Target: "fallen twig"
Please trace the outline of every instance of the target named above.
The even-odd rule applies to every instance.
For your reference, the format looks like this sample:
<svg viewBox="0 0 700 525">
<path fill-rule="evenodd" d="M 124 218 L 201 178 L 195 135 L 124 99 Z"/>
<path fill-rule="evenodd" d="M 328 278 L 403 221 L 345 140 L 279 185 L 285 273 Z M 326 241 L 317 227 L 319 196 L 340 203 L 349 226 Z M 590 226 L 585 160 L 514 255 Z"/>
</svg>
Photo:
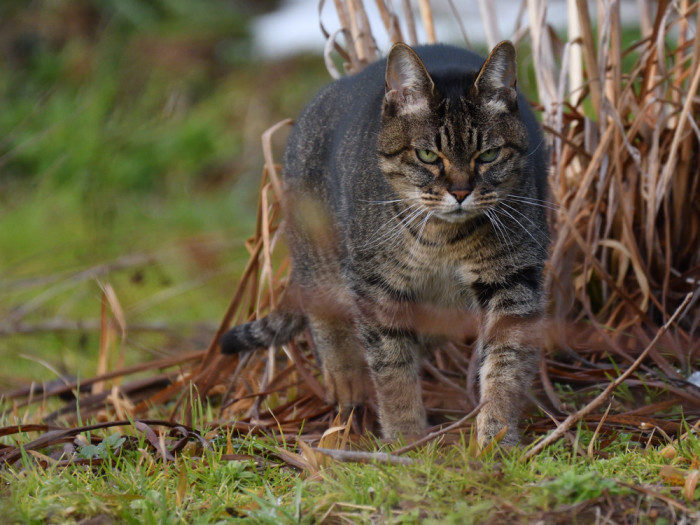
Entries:
<svg viewBox="0 0 700 525">
<path fill-rule="evenodd" d="M 86 388 L 97 382 L 130 375 L 146 371 L 167 368 L 180 365 L 189 361 L 194 361 L 201 358 L 205 351 L 194 351 L 172 356 L 139 364 L 109 372 L 86 379 L 80 380 L 75 380 L 44 390 L 44 386 L 39 384 L 32 384 L 31 386 L 3 394 L 6 399 L 14 399 L 29 396 L 33 393 L 41 393 L 43 397 L 58 395 L 66 393 L 78 388 Z"/>
<path fill-rule="evenodd" d="M 360 463 L 375 462 L 390 464 L 394 464 L 411 465 L 415 463 L 413 459 L 398 456 L 394 454 L 379 452 L 347 451 L 343 450 L 311 447 L 313 451 L 326 455 L 336 460 L 346 462 L 358 462 Z"/>
<path fill-rule="evenodd" d="M 23 451 L 38 450 L 62 442 L 63 438 L 76 436 L 85 432 L 101 429 L 124 426 L 134 426 L 139 429 L 139 425 L 158 426 L 173 428 L 182 428 L 193 436 L 201 437 L 198 432 L 194 429 L 176 422 L 151 419 L 140 419 L 136 420 L 125 420 L 111 421 L 71 428 L 63 428 L 47 425 L 28 425 L 24 426 L 16 425 L 0 429 L 0 435 L 9 435 L 21 432 L 46 430 L 45 434 L 34 440 L 23 445 L 7 447 L 0 452 L 0 463 L 11 464 L 20 459 Z M 203 442 L 207 441 L 199 439 Z"/>
<path fill-rule="evenodd" d="M 618 480 L 618 484 L 624 486 L 647 496 L 661 500 L 668 505 L 688 514 L 692 513 L 691 509 L 672 498 L 664 494 L 657 492 L 645 487 L 624 482 Z"/>
</svg>

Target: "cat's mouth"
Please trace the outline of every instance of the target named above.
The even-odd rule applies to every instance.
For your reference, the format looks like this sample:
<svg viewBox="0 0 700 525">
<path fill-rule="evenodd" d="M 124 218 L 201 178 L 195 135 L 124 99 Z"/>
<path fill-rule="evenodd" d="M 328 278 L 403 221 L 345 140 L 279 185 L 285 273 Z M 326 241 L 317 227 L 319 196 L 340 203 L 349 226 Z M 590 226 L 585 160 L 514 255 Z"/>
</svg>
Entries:
<svg viewBox="0 0 700 525">
<path fill-rule="evenodd" d="M 464 222 L 481 214 L 481 211 L 472 207 L 457 206 L 448 210 L 440 211 L 435 214 L 435 216 L 447 222 L 456 223 Z"/>
</svg>

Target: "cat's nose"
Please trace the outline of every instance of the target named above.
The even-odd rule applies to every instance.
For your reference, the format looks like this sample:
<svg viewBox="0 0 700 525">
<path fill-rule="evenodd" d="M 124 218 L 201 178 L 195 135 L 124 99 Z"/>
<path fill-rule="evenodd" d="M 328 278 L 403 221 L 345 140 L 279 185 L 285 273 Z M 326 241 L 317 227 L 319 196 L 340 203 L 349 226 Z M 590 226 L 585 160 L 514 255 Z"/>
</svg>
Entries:
<svg viewBox="0 0 700 525">
<path fill-rule="evenodd" d="M 458 203 L 461 204 L 471 192 L 468 190 L 453 190 L 449 193 L 454 196 Z"/>
</svg>

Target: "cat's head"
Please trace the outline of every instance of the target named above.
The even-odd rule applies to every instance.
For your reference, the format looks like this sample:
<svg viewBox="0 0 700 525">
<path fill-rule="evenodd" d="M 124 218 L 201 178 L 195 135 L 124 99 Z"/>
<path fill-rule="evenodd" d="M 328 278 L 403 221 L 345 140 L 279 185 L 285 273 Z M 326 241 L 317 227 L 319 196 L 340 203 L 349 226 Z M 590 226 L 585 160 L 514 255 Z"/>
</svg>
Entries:
<svg viewBox="0 0 700 525">
<path fill-rule="evenodd" d="M 456 69 L 433 72 L 432 78 L 417 54 L 406 44 L 395 44 L 387 59 L 386 86 L 378 144 L 380 165 L 389 183 L 406 203 L 417 204 L 434 212 L 432 216 L 449 222 L 458 223 L 480 214 L 508 196 L 518 183 L 526 160 L 528 145 L 527 130 L 520 117 L 517 98 L 515 49 L 510 42 L 501 42 L 493 50 L 479 72 L 467 73 Z"/>
</svg>

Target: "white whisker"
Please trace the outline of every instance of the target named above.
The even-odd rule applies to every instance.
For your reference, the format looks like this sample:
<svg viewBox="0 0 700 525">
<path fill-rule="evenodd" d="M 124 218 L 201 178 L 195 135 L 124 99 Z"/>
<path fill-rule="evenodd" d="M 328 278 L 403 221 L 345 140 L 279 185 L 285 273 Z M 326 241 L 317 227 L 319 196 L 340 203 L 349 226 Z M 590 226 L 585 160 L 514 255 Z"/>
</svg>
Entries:
<svg viewBox="0 0 700 525">
<path fill-rule="evenodd" d="M 545 141 L 542 137 L 540 141 L 537 145 L 531 152 L 526 155 L 527 157 L 531 156 L 536 153 Z"/>
<path fill-rule="evenodd" d="M 401 202 L 410 202 L 414 199 L 404 199 L 382 200 L 361 200 L 360 198 L 359 202 L 363 202 L 365 203 L 377 205 L 384 204 L 389 204 Z"/>
<path fill-rule="evenodd" d="M 507 196 L 502 200 L 515 202 L 521 204 L 540 207 L 554 211 L 558 211 L 558 207 L 556 203 L 533 198 L 518 196 L 520 195 L 511 195 L 513 194 Z"/>
<path fill-rule="evenodd" d="M 511 263 L 511 265 L 515 266 L 513 255 L 514 247 L 509 238 L 506 228 L 495 214 L 490 213 L 490 210 L 484 209 L 484 213 L 494 228 L 494 232 L 497 238 L 506 249 L 508 253 Z"/>
<path fill-rule="evenodd" d="M 416 237 L 416 239 L 410 251 L 413 256 L 415 250 L 418 245 L 420 241 L 426 225 L 428 221 L 435 212 L 432 210 L 427 210 L 428 212 L 426 216 L 423 220 L 420 228 Z"/>
<path fill-rule="evenodd" d="M 423 213 L 424 209 L 420 203 L 415 203 L 405 208 L 400 211 L 389 220 L 381 225 L 375 233 L 376 236 L 367 243 L 363 248 L 370 248 L 385 244 L 387 248 L 393 247 L 400 239 L 400 231 L 411 223 Z M 382 232 L 385 228 L 387 230 Z"/>
<path fill-rule="evenodd" d="M 519 220 L 506 210 L 495 207 L 491 209 L 497 213 L 499 212 L 503 213 L 509 217 L 514 221 L 522 228 L 524 232 L 528 234 L 538 246 L 544 250 L 546 249 L 542 245 L 529 231 Z M 506 202 L 501 202 L 502 205 L 508 208 L 514 212 L 519 214 L 529 222 L 530 222 L 536 229 L 540 227 L 528 217 L 518 210 L 510 206 Z"/>
</svg>

